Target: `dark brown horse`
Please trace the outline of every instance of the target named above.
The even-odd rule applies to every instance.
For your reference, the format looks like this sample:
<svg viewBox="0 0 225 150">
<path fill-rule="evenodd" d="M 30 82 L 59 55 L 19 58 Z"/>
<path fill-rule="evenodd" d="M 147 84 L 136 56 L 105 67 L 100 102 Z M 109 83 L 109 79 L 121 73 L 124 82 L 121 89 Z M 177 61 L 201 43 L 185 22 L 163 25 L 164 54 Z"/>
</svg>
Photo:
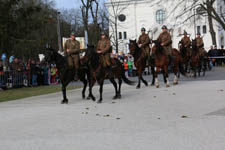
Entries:
<svg viewBox="0 0 225 150">
<path fill-rule="evenodd" d="M 138 77 L 138 84 L 136 88 L 139 89 L 141 86 L 141 81 L 147 86 L 148 86 L 148 82 L 145 80 L 144 79 L 142 75 L 144 70 L 145 70 L 146 66 L 147 58 L 148 60 L 147 56 L 143 56 L 145 55 L 141 54 L 145 52 L 140 48 L 139 47 L 136 40 L 130 40 L 129 45 L 130 54 L 134 57 L 134 64 L 137 69 Z M 154 69 L 154 61 L 155 60 L 151 59 L 150 62 L 152 74 L 153 74 L 152 85 L 154 85 L 155 81 L 154 74 L 155 70 Z"/>
<path fill-rule="evenodd" d="M 66 88 L 70 82 L 74 80 L 75 72 L 75 70 L 68 67 L 68 65 L 66 57 L 63 56 L 51 48 L 47 48 L 45 55 L 45 61 L 49 62 L 49 63 L 53 62 L 55 63 L 57 68 L 59 72 L 59 75 L 62 86 L 63 100 L 60 102 L 63 104 L 67 104 L 68 102 L 68 100 L 66 94 Z M 84 85 L 82 92 L 82 97 L 84 100 L 85 96 L 85 93 L 88 82 L 89 77 L 90 75 L 89 70 L 87 67 L 83 66 L 82 65 L 80 69 L 78 72 L 79 77 L 80 81 L 82 81 Z"/>
<path fill-rule="evenodd" d="M 103 99 L 102 97 L 104 80 L 108 78 L 113 85 L 115 90 L 115 96 L 112 98 L 115 99 L 121 98 L 121 89 L 122 81 L 129 85 L 133 85 L 134 83 L 134 82 L 129 80 L 125 75 L 125 72 L 123 67 L 121 63 L 118 59 L 112 59 L 112 63 L 113 63 L 115 67 L 112 68 L 112 72 L 103 67 L 100 61 L 100 58 L 98 52 L 97 54 L 94 46 L 88 46 L 85 56 L 89 63 L 90 73 L 91 71 L 91 78 L 89 92 L 90 93 L 89 95 L 92 100 L 95 101 L 95 97 L 93 96 L 92 89 L 96 81 L 97 81 L 100 86 L 99 90 L 100 94 L 100 99 L 96 102 L 101 103 Z M 117 82 L 116 84 L 115 78 L 117 78 L 119 83 L 119 89 L 117 86 Z M 113 75 L 110 74 L 112 73 Z"/>
<path fill-rule="evenodd" d="M 174 75 L 174 80 L 173 85 L 178 84 L 178 73 L 179 71 L 182 75 L 186 76 L 185 72 L 182 65 L 182 59 L 178 50 L 174 49 L 172 49 L 173 62 L 170 62 L 169 58 L 165 54 L 163 47 L 162 48 L 161 43 L 156 40 L 153 41 L 154 45 L 152 49 L 152 52 L 154 55 L 156 69 L 155 74 L 155 82 L 156 88 L 159 88 L 158 74 L 160 71 L 161 70 L 163 74 L 165 85 L 166 83 L 166 87 L 170 87 L 169 78 L 168 80 L 169 75 L 168 72 L 168 68 L 170 63 L 173 63 L 172 66 L 173 71 L 175 76 Z"/>
<path fill-rule="evenodd" d="M 199 77 L 202 69 L 202 63 L 203 59 L 200 58 L 204 58 L 200 56 L 200 47 L 197 46 L 197 42 L 196 40 L 192 40 L 192 50 L 191 61 L 191 65 L 193 73 L 193 77 L 197 77 L 197 71 L 198 69 L 198 73 Z"/>
<path fill-rule="evenodd" d="M 180 54 L 182 58 L 185 70 L 186 73 L 189 69 L 190 67 L 191 52 L 191 48 L 187 47 L 185 47 L 185 44 L 181 41 L 178 43 L 180 44 L 179 48 L 180 50 Z"/>
</svg>

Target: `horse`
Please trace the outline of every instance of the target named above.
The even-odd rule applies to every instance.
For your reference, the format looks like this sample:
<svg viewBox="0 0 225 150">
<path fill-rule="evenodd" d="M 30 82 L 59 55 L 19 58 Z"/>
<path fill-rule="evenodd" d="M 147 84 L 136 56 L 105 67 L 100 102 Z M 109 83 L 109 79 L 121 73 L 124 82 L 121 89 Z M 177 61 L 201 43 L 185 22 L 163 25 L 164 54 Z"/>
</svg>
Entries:
<svg viewBox="0 0 225 150">
<path fill-rule="evenodd" d="M 129 45 L 130 54 L 134 57 L 134 64 L 137 69 L 138 77 L 138 85 L 135 87 L 138 89 L 140 89 L 141 85 L 141 81 L 147 86 L 148 86 L 148 82 L 144 79 L 142 75 L 147 65 L 146 62 L 148 58 L 146 57 L 143 58 L 143 54 L 142 56 L 143 51 L 138 45 L 136 40 L 130 40 Z M 154 65 L 154 61 L 152 58 L 150 61 L 152 74 L 153 74 L 152 84 L 150 85 L 154 85 L 155 81 L 154 75 L 155 73 Z"/>
<path fill-rule="evenodd" d="M 68 104 L 69 101 L 68 101 L 66 93 L 66 88 L 70 82 L 74 80 L 75 74 L 75 69 L 69 67 L 67 62 L 67 58 L 63 56 L 51 48 L 47 48 L 46 55 L 45 53 L 45 58 L 44 60 L 50 63 L 50 62 L 54 62 L 55 63 L 57 68 L 59 72 L 59 77 L 61 81 L 62 87 L 63 99 L 61 102 L 61 104 Z M 78 70 L 78 75 L 81 82 L 84 84 L 82 92 L 82 98 L 85 99 L 85 93 L 88 82 L 88 79 L 86 79 L 86 75 L 89 79 L 89 71 L 87 67 L 81 67 L 79 71 Z"/>
<path fill-rule="evenodd" d="M 113 85 L 115 90 L 115 97 L 114 95 L 113 99 L 120 99 L 121 97 L 121 89 L 122 81 L 129 85 L 133 85 L 134 83 L 134 82 L 129 80 L 125 75 L 125 72 L 122 64 L 119 60 L 115 58 L 113 60 L 111 57 L 111 60 L 115 67 L 112 68 L 112 74 L 114 75 L 110 75 L 110 73 L 101 63 L 99 54 L 95 52 L 95 47 L 91 45 L 88 45 L 88 47 L 86 51 L 85 56 L 88 61 L 89 66 L 90 70 L 91 79 L 90 82 L 89 95 L 92 100 L 95 101 L 95 98 L 92 92 L 92 89 L 97 80 L 97 82 L 100 86 L 99 90 L 100 96 L 99 101 L 98 99 L 97 103 L 102 103 L 103 97 L 102 98 L 104 80 L 108 78 Z M 115 78 L 117 78 L 119 83 L 119 88 L 117 87 L 117 83 L 115 80 Z"/>
<path fill-rule="evenodd" d="M 201 71 L 203 71 L 203 76 L 205 75 L 206 67 L 207 63 L 206 65 L 207 62 L 204 60 L 205 56 L 201 54 L 200 53 L 200 48 L 202 48 L 197 46 L 197 42 L 196 39 L 194 40 L 192 40 L 192 50 L 191 63 L 192 69 L 194 73 L 194 77 L 196 77 L 197 75 L 197 68 L 198 70 L 198 76 L 200 76 L 201 75 Z"/>
<path fill-rule="evenodd" d="M 157 41 L 159 40 L 155 40 L 153 41 L 154 45 L 152 49 L 152 52 L 154 56 L 156 69 L 155 74 L 155 82 L 156 88 L 159 88 L 158 74 L 160 71 L 161 68 L 163 74 L 165 85 L 166 83 L 166 87 L 170 87 L 170 85 L 168 77 L 168 68 L 170 63 L 171 63 L 168 57 L 169 56 L 166 56 L 164 52 L 164 48 L 162 47 L 160 42 Z M 178 50 L 176 49 L 172 49 L 172 56 L 174 57 L 173 62 L 173 69 L 172 67 L 175 77 L 174 75 L 174 79 L 173 83 L 174 85 L 178 84 L 178 73 L 179 71 L 182 75 L 186 76 L 186 74 L 183 68 L 182 61 L 182 59 Z"/>
<path fill-rule="evenodd" d="M 191 54 L 190 50 L 192 49 L 185 47 L 184 43 L 181 41 L 178 43 L 180 44 L 179 48 L 180 50 L 180 54 L 182 58 L 185 69 L 185 73 L 186 72 L 189 70 L 190 64 Z"/>
</svg>

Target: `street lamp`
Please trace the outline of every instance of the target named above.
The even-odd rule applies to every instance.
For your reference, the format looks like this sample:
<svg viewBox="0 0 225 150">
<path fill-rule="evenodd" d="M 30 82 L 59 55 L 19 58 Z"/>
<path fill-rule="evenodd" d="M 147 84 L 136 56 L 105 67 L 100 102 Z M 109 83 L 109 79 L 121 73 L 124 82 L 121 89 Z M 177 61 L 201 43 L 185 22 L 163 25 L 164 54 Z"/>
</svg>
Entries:
<svg viewBox="0 0 225 150">
<path fill-rule="evenodd" d="M 59 51 L 62 52 L 62 41 L 61 36 L 60 23 L 60 12 L 57 12 L 57 31 L 58 39 L 58 43 Z"/>
</svg>

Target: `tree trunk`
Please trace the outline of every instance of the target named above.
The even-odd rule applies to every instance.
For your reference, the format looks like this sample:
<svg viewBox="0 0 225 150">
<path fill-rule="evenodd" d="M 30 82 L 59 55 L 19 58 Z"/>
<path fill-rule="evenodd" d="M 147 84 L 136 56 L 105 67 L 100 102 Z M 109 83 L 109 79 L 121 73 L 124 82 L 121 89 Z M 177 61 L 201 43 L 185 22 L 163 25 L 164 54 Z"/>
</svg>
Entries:
<svg viewBox="0 0 225 150">
<path fill-rule="evenodd" d="M 211 35 L 212 41 L 213 46 L 214 45 L 217 45 L 216 36 L 216 35 L 213 25 L 213 21 L 211 15 L 208 15 L 209 31 Z"/>
</svg>

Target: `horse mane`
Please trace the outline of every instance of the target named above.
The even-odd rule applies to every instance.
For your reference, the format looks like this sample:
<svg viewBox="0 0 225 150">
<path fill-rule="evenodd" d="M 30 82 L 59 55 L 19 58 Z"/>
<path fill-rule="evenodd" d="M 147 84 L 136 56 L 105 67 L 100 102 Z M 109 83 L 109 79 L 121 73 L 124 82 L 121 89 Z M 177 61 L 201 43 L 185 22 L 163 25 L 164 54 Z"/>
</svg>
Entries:
<svg viewBox="0 0 225 150">
<path fill-rule="evenodd" d="M 162 55 L 163 53 L 163 47 L 162 47 L 160 42 L 157 40 L 153 40 L 153 44 L 154 42 L 156 49 L 156 53 L 155 51 L 156 55 Z"/>
<path fill-rule="evenodd" d="M 142 50 L 141 49 L 138 45 L 136 41 L 136 39 L 134 40 L 130 40 L 130 43 L 134 44 L 135 47 L 133 56 L 135 60 L 139 58 L 141 55 Z"/>
<path fill-rule="evenodd" d="M 51 52 L 51 55 L 53 55 L 53 59 L 50 61 L 54 61 L 54 62 L 57 66 L 60 71 L 60 69 L 64 69 L 69 66 L 68 65 L 68 64 L 66 60 L 66 57 L 65 57 L 60 54 L 55 50 L 51 48 L 46 49 Z"/>
<path fill-rule="evenodd" d="M 180 49 L 180 53 L 182 57 L 185 57 L 187 50 L 187 48 L 185 48 L 184 44 L 181 40 L 180 42 L 181 46 Z"/>
<path fill-rule="evenodd" d="M 86 55 L 88 58 L 88 60 L 91 66 L 95 68 L 99 66 L 100 62 L 100 58 L 95 49 L 95 46 L 93 45 L 87 45 L 86 54 Z"/>
</svg>

